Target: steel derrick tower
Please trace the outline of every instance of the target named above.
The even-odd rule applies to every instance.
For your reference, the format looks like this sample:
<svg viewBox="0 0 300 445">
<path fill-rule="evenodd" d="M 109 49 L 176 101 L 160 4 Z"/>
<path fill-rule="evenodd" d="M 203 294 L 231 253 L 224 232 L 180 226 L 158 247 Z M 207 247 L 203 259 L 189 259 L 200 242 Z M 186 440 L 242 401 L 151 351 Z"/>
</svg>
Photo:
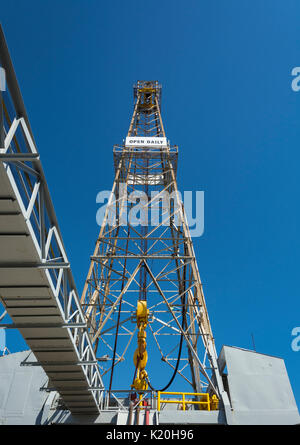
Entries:
<svg viewBox="0 0 300 445">
<path fill-rule="evenodd" d="M 0 389 L 1 399 L 0 424 L 11 425 L 88 424 L 117 425 L 171 425 L 166 429 L 151 429 L 151 438 L 178 439 L 193 439 L 193 429 L 172 429 L 172 425 L 234 424 L 247 425 L 285 425 L 300 424 L 299 413 L 283 359 L 263 353 L 234 346 L 223 346 L 217 357 L 191 238 L 195 231 L 188 227 L 189 202 L 184 199 L 185 210 L 176 183 L 177 161 L 177 147 L 168 144 L 160 115 L 161 86 L 155 81 L 139 81 L 134 88 L 134 111 L 126 139 L 122 145 L 114 147 L 115 177 L 112 191 L 99 192 L 97 220 L 101 227 L 82 296 L 80 301 L 42 164 L 2 29 L 0 24 L 0 160 L 0 330 L 7 329 L 17 330 L 27 344 L 28 349 L 0 355 Z M 117 429 L 108 426 L 107 439 L 127 438 Z"/>
<path fill-rule="evenodd" d="M 126 140 L 122 146 L 114 146 L 115 177 L 83 291 L 81 302 L 88 323 L 90 336 L 99 362 L 106 389 L 118 388 L 118 369 L 132 370 L 132 377 L 124 389 L 148 389 L 162 391 L 169 387 L 176 377 L 177 385 L 190 383 L 190 391 L 197 393 L 209 392 L 220 399 L 224 393 L 222 381 L 217 364 L 217 355 L 190 233 L 176 180 L 178 149 L 167 141 L 160 110 L 161 98 L 161 85 L 156 81 L 138 81 L 134 88 L 134 109 Z"/>
</svg>

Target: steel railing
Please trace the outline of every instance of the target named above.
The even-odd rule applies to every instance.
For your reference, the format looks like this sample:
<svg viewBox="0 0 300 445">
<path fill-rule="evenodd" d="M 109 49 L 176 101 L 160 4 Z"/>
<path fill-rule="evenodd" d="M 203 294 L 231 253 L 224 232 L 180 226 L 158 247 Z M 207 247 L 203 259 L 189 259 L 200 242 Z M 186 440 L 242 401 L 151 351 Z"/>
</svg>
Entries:
<svg viewBox="0 0 300 445">
<path fill-rule="evenodd" d="M 185 411 L 187 405 L 198 405 L 200 410 L 205 410 L 209 411 L 217 409 L 218 403 L 216 396 L 210 397 L 208 393 L 202 393 L 180 392 L 164 392 L 158 391 L 157 396 L 157 407 L 158 411 L 161 411 L 161 403 L 170 404 L 178 404 L 183 411 Z M 161 397 L 162 395 L 181 396 L 181 399 L 162 399 Z M 199 400 L 186 399 L 186 396 L 193 396 L 194 398 L 198 397 Z"/>
</svg>

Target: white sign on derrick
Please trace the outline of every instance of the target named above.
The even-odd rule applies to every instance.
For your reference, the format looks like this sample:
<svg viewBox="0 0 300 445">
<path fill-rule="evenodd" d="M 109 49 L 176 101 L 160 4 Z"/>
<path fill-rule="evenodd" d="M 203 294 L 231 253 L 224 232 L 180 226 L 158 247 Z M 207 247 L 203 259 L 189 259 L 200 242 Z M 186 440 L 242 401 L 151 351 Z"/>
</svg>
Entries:
<svg viewBox="0 0 300 445">
<path fill-rule="evenodd" d="M 126 137 L 125 146 L 128 147 L 144 147 L 163 148 L 167 148 L 167 138 L 165 137 Z"/>
</svg>

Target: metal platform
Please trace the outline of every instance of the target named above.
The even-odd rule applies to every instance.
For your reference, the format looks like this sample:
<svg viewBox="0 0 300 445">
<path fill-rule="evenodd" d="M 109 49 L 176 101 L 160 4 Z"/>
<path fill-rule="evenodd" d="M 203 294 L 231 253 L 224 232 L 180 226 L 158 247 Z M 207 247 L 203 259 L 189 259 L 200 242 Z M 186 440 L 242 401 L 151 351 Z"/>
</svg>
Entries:
<svg viewBox="0 0 300 445">
<path fill-rule="evenodd" d="M 211 411 L 192 409 L 193 404 L 188 410 L 183 411 L 179 404 L 161 404 L 159 411 L 156 406 L 149 410 L 149 425 L 224 425 L 228 424 L 243 425 L 291 425 L 300 423 L 300 418 L 285 367 L 282 359 L 238 348 L 224 346 L 220 354 L 219 361 L 221 369 L 225 368 L 227 372 L 224 378 L 227 382 L 226 387 L 231 399 L 231 416 L 227 415 L 223 409 Z M 137 425 L 137 418 L 139 425 L 145 425 L 145 411 L 141 410 L 138 414 L 135 409 L 130 417 L 129 402 L 125 395 L 121 404 L 104 404 L 99 413 L 72 413 L 61 404 L 59 394 L 55 391 L 47 391 L 48 378 L 43 369 L 37 366 L 21 367 L 25 360 L 37 361 L 32 351 L 23 351 L 0 357 L 0 424 L 12 425 L 23 424 L 78 424 Z"/>
</svg>

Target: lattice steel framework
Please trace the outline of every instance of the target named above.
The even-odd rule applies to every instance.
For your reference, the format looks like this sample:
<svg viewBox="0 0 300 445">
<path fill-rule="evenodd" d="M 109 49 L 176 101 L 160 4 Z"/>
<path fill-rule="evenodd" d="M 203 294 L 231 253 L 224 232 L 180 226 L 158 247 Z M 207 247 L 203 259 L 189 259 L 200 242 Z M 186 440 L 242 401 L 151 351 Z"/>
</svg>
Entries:
<svg viewBox="0 0 300 445">
<path fill-rule="evenodd" d="M 184 210 L 178 191 L 176 179 L 178 147 L 167 144 L 162 147 L 137 146 L 125 144 L 114 147 L 115 179 L 84 287 L 81 301 L 89 326 L 89 331 L 96 352 L 101 361 L 102 374 L 107 388 L 119 386 L 124 380 L 125 367 L 134 373 L 133 351 L 136 346 L 136 313 L 137 301 L 146 299 L 149 312 L 149 322 L 147 328 L 148 374 L 151 388 L 161 389 L 172 374 L 176 374 L 176 385 L 189 383 L 195 392 L 209 391 L 222 399 L 223 387 L 217 364 L 217 356 L 191 237 Z M 140 137 L 152 137 L 166 138 L 160 111 L 161 85 L 156 81 L 138 81 L 134 88 L 134 110 L 127 137 L 132 139 Z M 153 224 L 153 212 L 159 213 L 159 223 Z M 138 200 L 141 219 L 138 225 L 136 208 Z M 173 196 L 167 203 L 163 199 L 167 192 Z M 133 381 L 127 380 L 127 389 Z"/>
<path fill-rule="evenodd" d="M 22 362 L 23 366 L 42 366 L 49 379 L 49 388 L 59 391 L 65 405 L 74 413 L 97 413 L 102 405 L 103 386 L 96 358 L 87 328 L 85 316 L 83 312 L 66 252 L 45 176 L 20 91 L 2 29 L 0 24 L 0 63 L 6 74 L 7 85 L 0 95 L 0 310 L 4 306 L 5 310 L 0 316 L 0 322 L 8 313 L 13 323 L 0 324 L 0 328 L 11 329 L 18 329 L 34 354 L 37 361 L 33 362 L 29 360 Z M 72 385 L 77 385 L 76 391 Z"/>
</svg>

